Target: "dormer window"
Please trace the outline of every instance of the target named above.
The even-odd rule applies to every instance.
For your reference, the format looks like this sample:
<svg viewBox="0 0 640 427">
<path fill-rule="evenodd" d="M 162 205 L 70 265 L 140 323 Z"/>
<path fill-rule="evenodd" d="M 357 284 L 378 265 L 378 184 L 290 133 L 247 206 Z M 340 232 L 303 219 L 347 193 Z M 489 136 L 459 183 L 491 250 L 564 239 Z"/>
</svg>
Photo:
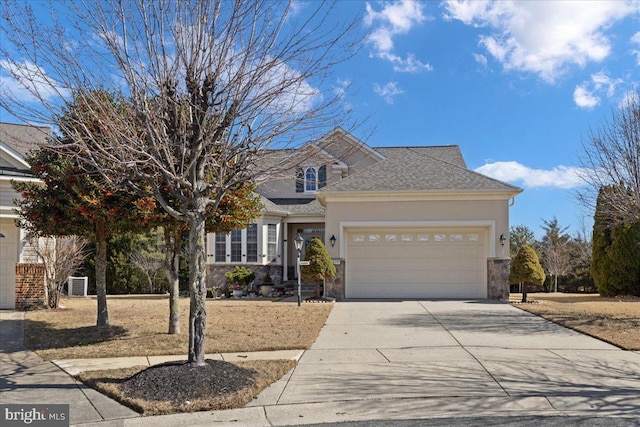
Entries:
<svg viewBox="0 0 640 427">
<path fill-rule="evenodd" d="M 321 166 L 319 167 L 312 167 L 298 168 L 296 175 L 296 192 L 300 193 L 315 192 L 326 185 L 326 166 Z"/>
<path fill-rule="evenodd" d="M 305 170 L 305 192 L 312 192 L 317 190 L 317 169 L 312 167 L 310 167 Z"/>
</svg>

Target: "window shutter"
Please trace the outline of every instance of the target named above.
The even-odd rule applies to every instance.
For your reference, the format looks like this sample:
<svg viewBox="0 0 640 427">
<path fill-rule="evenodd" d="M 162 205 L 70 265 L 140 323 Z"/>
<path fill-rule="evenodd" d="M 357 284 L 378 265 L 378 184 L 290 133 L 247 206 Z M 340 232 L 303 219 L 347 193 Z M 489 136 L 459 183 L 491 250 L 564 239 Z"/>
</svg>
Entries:
<svg viewBox="0 0 640 427">
<path fill-rule="evenodd" d="M 319 168 L 318 173 L 318 189 L 322 188 L 326 186 L 326 165 L 324 165 Z"/>
<path fill-rule="evenodd" d="M 304 192 L 304 172 L 302 168 L 296 168 L 296 193 L 300 193 Z"/>
</svg>

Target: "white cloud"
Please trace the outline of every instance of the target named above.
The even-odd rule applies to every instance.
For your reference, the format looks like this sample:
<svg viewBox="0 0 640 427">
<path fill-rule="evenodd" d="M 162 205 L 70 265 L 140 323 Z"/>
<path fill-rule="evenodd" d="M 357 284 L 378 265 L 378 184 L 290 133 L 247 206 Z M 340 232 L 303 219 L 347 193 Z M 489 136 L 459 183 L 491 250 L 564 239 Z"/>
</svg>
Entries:
<svg viewBox="0 0 640 427">
<path fill-rule="evenodd" d="M 610 77 L 603 71 L 591 75 L 591 79 L 576 86 L 574 93 L 574 101 L 576 105 L 582 108 L 590 109 L 600 104 L 601 98 L 599 95 L 606 96 L 610 98 L 614 96 L 616 91 L 616 86 L 624 82 L 621 78 L 614 79 Z"/>
<path fill-rule="evenodd" d="M 0 86 L 3 96 L 9 96 L 18 101 L 30 102 L 49 101 L 58 98 L 65 98 L 70 96 L 70 90 L 64 88 L 47 74 L 45 70 L 38 66 L 26 60 L 22 63 L 5 60 L 0 60 L 0 69 L 5 70 L 5 75 L 0 77 Z"/>
<path fill-rule="evenodd" d="M 402 0 L 397 0 L 390 3 L 385 3 L 381 11 L 374 10 L 370 3 L 366 3 L 366 14 L 364 18 L 364 24 L 369 27 L 377 25 L 371 32 L 367 40 L 373 47 L 373 56 L 390 61 L 393 65 L 394 71 L 413 73 L 432 70 L 431 65 L 418 60 L 412 52 L 405 58 L 393 53 L 394 47 L 393 38 L 398 35 L 407 34 L 414 26 L 423 22 L 426 18 L 423 13 L 423 5 L 420 1 Z"/>
<path fill-rule="evenodd" d="M 600 98 L 596 96 L 592 92 L 587 89 L 585 83 L 582 84 L 575 87 L 573 98 L 576 105 L 582 108 L 590 109 L 600 104 Z"/>
<path fill-rule="evenodd" d="M 639 65 L 640 67 L 640 32 L 638 32 L 633 35 L 630 40 L 632 44 L 634 44 L 638 46 L 638 47 L 639 48 L 631 50 L 632 54 L 636 56 L 637 65 Z"/>
<path fill-rule="evenodd" d="M 353 110 L 351 103 L 346 99 L 347 91 L 352 83 L 350 80 L 342 79 L 337 79 L 336 85 L 332 86 L 333 92 L 335 96 L 339 101 L 342 105 L 343 109 L 348 112 Z"/>
<path fill-rule="evenodd" d="M 488 66 L 488 62 L 487 57 L 481 54 L 474 53 L 473 55 L 476 62 L 480 64 L 483 68 L 487 68 Z"/>
<path fill-rule="evenodd" d="M 487 33 L 481 35 L 479 44 L 507 69 L 535 73 L 548 82 L 553 82 L 573 64 L 582 67 L 591 62 L 599 62 L 607 57 L 611 49 L 610 40 L 604 32 L 615 22 L 627 16 L 640 13 L 640 3 L 620 1 L 592 1 L 587 3 L 572 1 L 510 1 L 488 2 L 473 0 L 448 0 L 444 2 L 446 20 L 457 19 L 470 26 L 489 29 Z"/>
<path fill-rule="evenodd" d="M 586 170 L 580 168 L 560 165 L 550 170 L 538 169 L 533 169 L 514 161 L 500 162 L 488 163 L 475 169 L 476 172 L 489 176 L 502 181 L 517 183 L 521 182 L 524 186 L 529 188 L 548 187 L 554 187 L 564 189 L 569 189 L 581 186 L 584 182 L 582 177 Z"/>
<path fill-rule="evenodd" d="M 394 102 L 393 96 L 394 97 L 400 94 L 404 93 L 404 91 L 397 87 L 397 82 L 390 82 L 385 85 L 381 86 L 377 84 L 374 84 L 374 92 L 379 95 L 389 104 L 393 104 Z"/>
</svg>

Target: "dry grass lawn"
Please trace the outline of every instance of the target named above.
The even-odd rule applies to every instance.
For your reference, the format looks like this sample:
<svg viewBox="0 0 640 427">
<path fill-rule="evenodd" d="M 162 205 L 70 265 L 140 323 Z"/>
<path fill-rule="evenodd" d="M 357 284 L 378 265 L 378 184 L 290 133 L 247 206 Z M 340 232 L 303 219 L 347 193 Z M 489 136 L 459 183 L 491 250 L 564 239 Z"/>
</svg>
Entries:
<svg viewBox="0 0 640 427">
<path fill-rule="evenodd" d="M 512 294 L 510 299 L 517 307 L 559 324 L 595 337 L 627 350 L 640 350 L 640 298 L 627 297 L 623 298 L 607 298 L 594 294 L 530 293 L 527 300 L 532 304 L 524 304 L 514 303 L 521 300 L 521 294 Z"/>
<path fill-rule="evenodd" d="M 168 297 L 108 297 L 110 327 L 95 327 L 97 306 L 95 298 L 67 298 L 62 300 L 63 309 L 26 312 L 24 328 L 25 345 L 46 360 L 63 359 L 187 354 L 189 299 L 180 300 L 182 335 L 168 335 Z M 185 364 L 173 373 L 166 373 L 161 366 L 82 372 L 77 379 L 145 415 L 225 409 L 243 407 L 266 387 L 279 379 L 296 365 L 290 360 L 231 362 L 216 361 L 208 369 L 191 367 Z M 207 353 L 260 351 L 288 349 L 306 349 L 313 343 L 333 307 L 332 303 L 302 304 L 253 300 L 208 300 L 207 305 L 207 336 L 205 341 Z M 213 391 L 203 391 L 205 385 L 218 387 Z M 141 385 L 135 381 L 141 377 L 139 373 L 147 379 Z"/>
<path fill-rule="evenodd" d="M 168 335 L 168 298 L 130 297 L 108 297 L 110 327 L 95 328 L 97 306 L 95 298 L 64 298 L 61 303 L 64 309 L 27 312 L 25 316 L 25 345 L 46 360 L 85 358 L 188 354 L 188 321 L 189 301 L 187 297 L 180 301 L 182 335 Z M 207 307 L 206 353 L 241 352 L 289 349 L 306 349 L 312 344 L 326 320 L 333 304 L 329 303 L 316 304 L 304 303 L 299 309 L 295 303 L 260 301 L 208 300 Z"/>
</svg>

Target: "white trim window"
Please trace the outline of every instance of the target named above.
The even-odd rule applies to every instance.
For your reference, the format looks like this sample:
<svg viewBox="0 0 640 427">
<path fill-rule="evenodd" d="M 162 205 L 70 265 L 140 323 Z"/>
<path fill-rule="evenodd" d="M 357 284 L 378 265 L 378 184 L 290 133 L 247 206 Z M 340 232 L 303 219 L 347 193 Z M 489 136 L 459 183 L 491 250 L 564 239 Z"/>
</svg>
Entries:
<svg viewBox="0 0 640 427">
<path fill-rule="evenodd" d="M 277 255 L 277 224 L 267 224 L 267 262 L 275 262 Z"/>
<path fill-rule="evenodd" d="M 258 260 L 258 226 L 255 222 L 246 229 L 246 262 L 251 263 L 256 263 Z"/>
<path fill-rule="evenodd" d="M 220 233 L 215 233 L 215 240 L 214 251 L 215 255 L 214 259 L 216 263 L 223 263 L 227 261 L 226 258 L 227 251 L 226 250 L 226 234 Z"/>
<path fill-rule="evenodd" d="M 313 192 L 317 190 L 317 186 L 318 180 L 317 181 L 318 173 L 318 168 L 314 167 L 308 167 L 305 171 L 305 192 Z"/>
<path fill-rule="evenodd" d="M 259 225 L 257 222 L 249 225 L 246 229 L 236 229 L 227 234 L 221 233 L 209 234 L 207 242 L 207 257 L 209 263 L 252 264 L 266 264 L 278 261 L 279 255 L 278 244 L 279 246 L 279 223 Z"/>
</svg>

